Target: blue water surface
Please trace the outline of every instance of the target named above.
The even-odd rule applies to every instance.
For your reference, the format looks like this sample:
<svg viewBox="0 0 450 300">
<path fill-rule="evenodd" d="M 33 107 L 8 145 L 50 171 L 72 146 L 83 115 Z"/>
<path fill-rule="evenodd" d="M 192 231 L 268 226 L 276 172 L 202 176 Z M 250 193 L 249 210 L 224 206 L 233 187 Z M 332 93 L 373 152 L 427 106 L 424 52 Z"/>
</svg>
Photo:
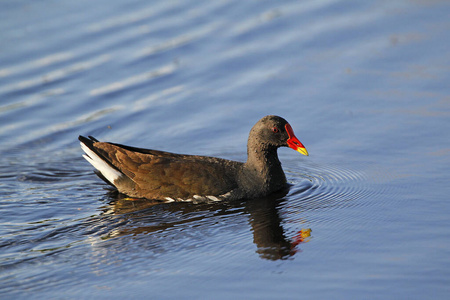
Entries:
<svg viewBox="0 0 450 300">
<path fill-rule="evenodd" d="M 449 1 L 232 1 L 1 1 L 0 12 L 0 299 L 141 299 L 447 299 L 450 292 L 450 36 Z M 77 135 L 92 135 L 101 140 L 180 153 L 207 155 L 245 161 L 248 130 L 262 117 L 271 113 L 285 117 L 311 155 L 306 158 L 287 148 L 278 152 L 291 187 L 287 193 L 264 198 L 213 204 L 167 203 L 140 200 L 132 201 L 114 193 L 94 174 L 92 168 L 81 156 Z"/>
</svg>

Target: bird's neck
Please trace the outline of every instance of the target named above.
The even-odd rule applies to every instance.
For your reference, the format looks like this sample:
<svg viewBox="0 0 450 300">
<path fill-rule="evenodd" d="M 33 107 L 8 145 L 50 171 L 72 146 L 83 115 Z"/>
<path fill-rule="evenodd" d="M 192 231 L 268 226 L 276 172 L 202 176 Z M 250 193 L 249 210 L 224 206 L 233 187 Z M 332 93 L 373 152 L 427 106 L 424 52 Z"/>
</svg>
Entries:
<svg viewBox="0 0 450 300">
<path fill-rule="evenodd" d="M 246 164 L 248 166 L 259 172 L 262 175 L 266 175 L 270 174 L 277 173 L 281 170 L 281 164 L 278 158 L 277 151 L 277 147 L 266 147 L 263 145 L 258 145 L 258 147 L 249 147 L 247 152 L 248 156 Z"/>
<path fill-rule="evenodd" d="M 257 147 L 253 146 L 248 148 L 248 157 L 239 174 L 240 180 L 247 194 L 247 197 L 253 197 L 262 192 L 265 194 L 274 192 L 284 187 L 286 183 L 286 178 L 277 155 L 277 150 L 275 147 L 267 148 L 257 144 Z"/>
</svg>

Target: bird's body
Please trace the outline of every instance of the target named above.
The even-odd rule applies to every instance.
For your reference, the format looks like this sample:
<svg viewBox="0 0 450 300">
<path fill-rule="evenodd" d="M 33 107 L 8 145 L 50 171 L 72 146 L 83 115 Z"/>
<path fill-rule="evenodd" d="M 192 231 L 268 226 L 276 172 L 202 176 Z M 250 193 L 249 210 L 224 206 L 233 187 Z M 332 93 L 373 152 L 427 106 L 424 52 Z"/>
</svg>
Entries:
<svg viewBox="0 0 450 300">
<path fill-rule="evenodd" d="M 131 147 L 112 143 L 100 142 L 93 138 L 79 137 L 82 149 L 86 152 L 84 156 L 98 171 L 103 179 L 117 188 L 118 191 L 131 197 L 144 198 L 167 201 L 183 201 L 204 202 L 232 199 L 252 198 L 265 196 L 281 189 L 286 185 L 286 178 L 277 155 L 277 147 L 288 146 L 306 155 L 306 150 L 295 136 L 290 126 L 283 118 L 275 116 L 266 116 L 256 123 L 250 133 L 248 143 L 248 159 L 245 163 L 207 156 L 185 155 L 154 150 Z"/>
</svg>

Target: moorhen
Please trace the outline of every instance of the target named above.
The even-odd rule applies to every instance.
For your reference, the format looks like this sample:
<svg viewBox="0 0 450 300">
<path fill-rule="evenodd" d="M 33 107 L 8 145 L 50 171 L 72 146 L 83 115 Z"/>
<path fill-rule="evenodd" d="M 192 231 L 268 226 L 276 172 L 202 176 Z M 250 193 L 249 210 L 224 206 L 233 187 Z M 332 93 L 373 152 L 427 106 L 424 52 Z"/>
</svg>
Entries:
<svg viewBox="0 0 450 300">
<path fill-rule="evenodd" d="M 97 175 L 116 188 L 120 192 L 130 197 L 160 200 L 171 202 L 176 201 L 208 202 L 230 199 L 237 199 L 262 197 L 283 189 L 286 185 L 286 178 L 277 155 L 277 148 L 282 147 L 289 147 L 305 155 L 309 154 L 303 145 L 296 137 L 289 123 L 281 117 L 271 115 L 264 117 L 255 124 L 249 134 L 247 149 L 248 158 L 245 163 L 207 156 L 185 155 L 127 146 L 119 144 L 104 142 L 100 142 L 92 136 L 87 137 L 79 136 L 81 146 L 85 153 L 83 157 L 97 169 Z"/>
</svg>

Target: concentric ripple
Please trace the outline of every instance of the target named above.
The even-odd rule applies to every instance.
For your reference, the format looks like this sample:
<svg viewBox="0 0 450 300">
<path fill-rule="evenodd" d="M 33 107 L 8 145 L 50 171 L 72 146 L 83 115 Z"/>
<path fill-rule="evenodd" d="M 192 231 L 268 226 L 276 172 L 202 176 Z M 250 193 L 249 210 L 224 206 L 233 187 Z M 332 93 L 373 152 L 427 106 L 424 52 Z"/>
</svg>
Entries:
<svg viewBox="0 0 450 300">
<path fill-rule="evenodd" d="M 288 180 L 293 184 L 288 197 L 299 200 L 292 203 L 296 209 L 305 210 L 310 210 L 340 208 L 350 206 L 365 205 L 363 206 L 371 205 L 372 201 L 359 201 L 357 200 L 374 198 L 378 194 L 384 191 L 386 185 L 374 185 L 372 179 L 364 172 L 345 168 L 340 166 L 312 164 L 311 163 L 301 166 L 300 171 L 287 170 Z"/>
</svg>

